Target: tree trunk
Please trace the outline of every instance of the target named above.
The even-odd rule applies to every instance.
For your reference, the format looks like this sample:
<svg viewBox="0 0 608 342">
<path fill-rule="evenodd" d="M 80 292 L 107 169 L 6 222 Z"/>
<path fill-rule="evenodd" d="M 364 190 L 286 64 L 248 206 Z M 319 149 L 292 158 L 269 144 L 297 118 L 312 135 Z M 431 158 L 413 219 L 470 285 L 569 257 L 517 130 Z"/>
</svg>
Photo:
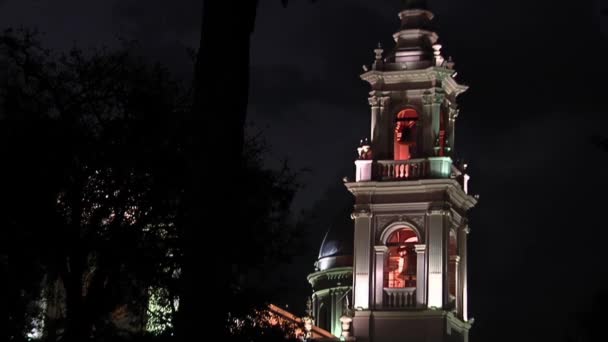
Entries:
<svg viewBox="0 0 608 342">
<path fill-rule="evenodd" d="M 81 238 L 82 194 L 81 192 L 84 176 L 77 174 L 69 192 L 71 205 L 71 223 L 65 227 L 65 237 L 66 254 L 64 255 L 62 277 L 65 286 L 66 304 L 66 326 L 64 334 L 64 340 L 68 342 L 76 342 L 87 341 L 90 336 L 90 325 L 87 323 L 89 314 L 86 309 L 82 290 L 84 273 L 86 269 L 86 264 L 87 250 Z M 74 170 L 79 169 L 76 166 Z"/>
<path fill-rule="evenodd" d="M 242 168 L 244 129 L 248 99 L 250 37 L 253 30 L 258 0 L 251 0 L 239 2 L 222 0 L 205 0 L 203 6 L 200 47 L 195 69 L 194 86 L 194 107 L 186 125 L 190 138 L 189 158 L 190 162 L 185 214 L 185 259 L 183 272 L 184 288 L 180 311 L 178 334 L 183 340 L 201 333 L 201 316 L 209 317 L 205 323 L 205 335 L 210 333 L 215 337 L 213 329 L 221 335 L 225 320 L 227 298 L 220 298 L 229 294 L 231 266 L 221 256 L 229 245 L 227 238 L 233 228 L 240 226 L 241 218 L 236 215 L 229 218 L 217 217 L 220 212 L 234 212 L 238 207 L 239 172 Z M 208 308 L 215 313 L 209 315 L 200 312 Z M 219 249 L 223 252 L 215 255 L 211 252 Z"/>
<path fill-rule="evenodd" d="M 77 258 L 67 261 L 70 265 L 70 270 L 64 275 L 64 279 L 66 299 L 66 327 L 63 340 L 68 342 L 87 341 L 90 333 L 86 318 L 87 314 L 84 305 L 82 294 L 82 284 L 81 280 L 83 274 L 84 266 L 80 260 L 72 260 Z"/>
</svg>

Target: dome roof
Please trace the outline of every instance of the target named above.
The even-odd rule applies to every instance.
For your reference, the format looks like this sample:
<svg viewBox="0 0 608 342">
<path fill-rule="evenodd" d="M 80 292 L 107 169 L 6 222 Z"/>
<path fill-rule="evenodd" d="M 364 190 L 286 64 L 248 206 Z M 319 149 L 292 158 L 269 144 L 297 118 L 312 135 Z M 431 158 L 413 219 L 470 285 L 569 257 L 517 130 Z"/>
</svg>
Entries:
<svg viewBox="0 0 608 342">
<path fill-rule="evenodd" d="M 340 217 L 328 230 L 325 235 L 320 247 L 317 265 L 320 270 L 322 270 L 337 267 L 343 267 L 352 266 L 352 262 L 354 238 L 354 230 L 353 221 L 347 216 L 345 217 Z"/>
<path fill-rule="evenodd" d="M 327 257 L 337 256 L 352 255 L 353 253 L 353 230 L 351 226 L 350 232 L 346 231 L 340 231 L 343 229 L 338 229 L 330 228 L 326 233 L 320 248 L 319 254 L 318 258 L 321 259 Z"/>
</svg>

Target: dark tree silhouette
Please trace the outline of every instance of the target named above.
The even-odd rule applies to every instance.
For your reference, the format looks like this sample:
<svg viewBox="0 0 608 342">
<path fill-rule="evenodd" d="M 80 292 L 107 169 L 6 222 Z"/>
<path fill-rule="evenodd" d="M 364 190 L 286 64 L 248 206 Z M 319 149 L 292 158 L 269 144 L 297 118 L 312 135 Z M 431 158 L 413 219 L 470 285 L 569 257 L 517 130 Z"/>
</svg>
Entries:
<svg viewBox="0 0 608 342">
<path fill-rule="evenodd" d="M 168 168 L 179 156 L 175 151 L 176 126 L 169 123 L 171 116 L 180 116 L 185 100 L 177 86 L 162 68 L 147 65 L 133 58 L 125 51 L 114 52 L 100 51 L 87 55 L 76 49 L 57 58 L 40 47 L 33 34 L 7 31 L 0 37 L 1 61 L 7 73 L 0 88 L 0 117 L 2 121 L 2 154 L 7 166 L 0 171 L 5 195 L 1 204 L 3 227 L 8 230 L 11 245 L 7 247 L 9 278 L 19 281 L 11 286 L 9 298 L 24 298 L 18 293 L 27 293 L 28 303 L 16 301 L 9 306 L 16 313 L 38 295 L 44 295 L 46 302 L 46 337 L 52 341 L 59 330 L 66 341 L 84 341 L 94 334 L 103 335 L 105 330 L 113 330 L 110 317 L 114 312 L 127 311 L 143 319 L 148 287 L 166 279 L 167 263 L 174 263 L 177 256 L 167 259 L 168 250 L 175 249 L 174 204 L 168 194 L 182 186 L 172 181 L 180 176 L 167 171 L 181 168 Z M 11 334 L 17 340 L 24 332 L 25 322 L 13 322 L 16 331 Z M 134 328 L 143 329 L 143 321 L 131 323 Z M 52 293 L 60 293 L 61 300 L 51 300 Z M 9 317 L 26 318 L 11 313 Z M 52 311 L 64 313 L 48 314 Z"/>
<path fill-rule="evenodd" d="M 592 298 L 592 302 L 588 310 L 579 312 L 571 317 L 570 321 L 567 327 L 567 335 L 566 342 L 586 342 L 601 341 L 605 339 L 605 323 L 608 318 L 608 314 L 606 312 L 606 308 L 608 305 L 608 289 L 604 288 L 596 292 Z"/>
<path fill-rule="evenodd" d="M 211 174 L 190 172 L 215 167 L 214 159 L 193 159 L 191 145 L 203 135 L 186 117 L 191 113 L 192 96 L 172 80 L 163 68 L 147 64 L 123 50 L 117 52 L 99 51 L 89 54 L 76 50 L 58 57 L 40 47 L 33 34 L 7 31 L 0 36 L 0 63 L 5 74 L 0 85 L 1 152 L 6 166 L 0 169 L 1 185 L 4 193 L 0 205 L 3 234 L 0 263 L 3 278 L 12 280 L 1 285 L 8 295 L 2 308 L 8 308 L 7 340 L 24 340 L 33 317 L 42 313 L 34 305 L 41 296 L 46 299 L 45 331 L 47 340 L 85 341 L 91 337 L 112 340 L 122 337 L 116 323 L 125 321 L 132 333 L 140 336 L 150 313 L 145 311 L 151 288 L 162 288 L 166 302 L 178 297 L 184 303 L 181 271 L 183 267 L 183 247 L 191 236 L 184 236 L 184 193 L 189 194 L 193 179 Z M 289 218 L 289 207 L 298 185 L 290 169 L 272 170 L 263 167 L 262 156 L 266 148 L 257 136 L 244 143 L 245 151 L 229 174 L 243 175 L 239 186 L 241 207 L 234 207 L 230 213 L 248 217 L 248 223 L 227 235 L 230 255 L 206 260 L 198 268 L 202 270 L 218 270 L 233 277 L 222 281 L 209 281 L 212 288 L 218 284 L 231 286 L 220 291 L 226 309 L 218 311 L 218 316 L 228 311 L 245 315 L 259 300 L 265 277 L 276 263 L 289 253 L 290 240 L 294 237 Z M 201 209 L 196 220 L 203 221 L 207 212 Z M 218 331 L 227 326 L 224 316 Z M 218 266 L 204 269 L 211 261 Z"/>
</svg>

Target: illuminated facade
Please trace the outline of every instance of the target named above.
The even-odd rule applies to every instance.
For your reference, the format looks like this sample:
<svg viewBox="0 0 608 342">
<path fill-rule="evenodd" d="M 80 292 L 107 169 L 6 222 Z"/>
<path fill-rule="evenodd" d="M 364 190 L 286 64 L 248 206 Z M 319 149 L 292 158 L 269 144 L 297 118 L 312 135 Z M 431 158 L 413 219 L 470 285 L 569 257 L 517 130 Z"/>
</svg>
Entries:
<svg viewBox="0 0 608 342">
<path fill-rule="evenodd" d="M 467 211 L 476 204 L 476 198 L 468 194 L 466 166 L 453 163 L 455 122 L 458 115 L 457 96 L 468 89 L 455 80 L 454 62 L 442 56 L 438 36 L 433 30 L 433 14 L 427 10 L 424 1 L 406 1 L 405 9 L 399 13 L 401 29 L 393 35 L 396 45 L 392 52 L 386 54 L 380 46 L 375 51 L 375 62 L 360 76 L 371 85 L 369 101 L 371 108 L 371 140 L 359 148 L 355 182 L 346 182 L 346 187 L 356 197 L 352 217 L 354 221 L 353 280 L 353 323 L 351 333 L 357 341 L 384 342 L 400 340 L 413 342 L 450 341 L 468 341 L 470 325 L 467 309 Z"/>
</svg>

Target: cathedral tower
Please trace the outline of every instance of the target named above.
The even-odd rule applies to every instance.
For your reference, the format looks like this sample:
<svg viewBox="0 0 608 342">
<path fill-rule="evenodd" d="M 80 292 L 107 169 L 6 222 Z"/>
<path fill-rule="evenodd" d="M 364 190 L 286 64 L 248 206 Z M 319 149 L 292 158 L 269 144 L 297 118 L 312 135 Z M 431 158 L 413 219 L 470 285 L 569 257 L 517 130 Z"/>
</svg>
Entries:
<svg viewBox="0 0 608 342">
<path fill-rule="evenodd" d="M 424 1 L 409 0 L 399 14 L 401 27 L 393 36 L 396 47 L 388 54 L 379 46 L 375 51 L 375 60 L 361 77 L 371 85 L 369 101 L 371 108 L 371 139 L 362 143 L 356 163 L 356 180 L 345 185 L 355 198 L 354 206 L 353 303 L 354 317 L 350 335 L 358 341 L 383 342 L 402 340 L 414 342 L 445 341 L 467 341 L 470 324 L 467 311 L 467 211 L 476 204 L 476 199 L 468 194 L 465 165 L 456 165 L 452 159 L 454 151 L 455 122 L 458 115 L 457 96 L 468 89 L 455 80 L 454 62 L 442 56 L 438 36 L 432 29 L 433 14 L 428 10 Z"/>
</svg>

